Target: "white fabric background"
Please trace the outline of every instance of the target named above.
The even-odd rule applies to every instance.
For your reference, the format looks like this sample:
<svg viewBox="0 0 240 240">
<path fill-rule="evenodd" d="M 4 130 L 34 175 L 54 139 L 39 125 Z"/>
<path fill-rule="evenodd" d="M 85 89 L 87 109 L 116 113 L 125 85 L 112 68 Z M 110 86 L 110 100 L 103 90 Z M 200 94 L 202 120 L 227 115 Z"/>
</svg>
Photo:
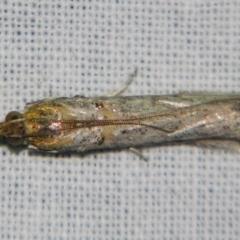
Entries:
<svg viewBox="0 0 240 240">
<path fill-rule="evenodd" d="M 137 67 L 139 71 L 138 77 L 126 91 L 125 95 L 170 94 L 184 91 L 207 91 L 240 92 L 240 1 L 146 1 L 106 1 L 102 0 L 56 1 L 52 0 L 26 1 L 5 1 L 0 2 L 0 115 L 2 122 L 8 111 L 24 109 L 25 103 L 52 96 L 73 96 L 77 94 L 88 96 L 104 95 L 118 88 Z M 111 151 L 89 154 L 82 156 L 77 154 L 53 155 L 29 152 L 28 150 L 14 150 L 1 143 L 0 150 L 0 238 L 5 239 L 240 239 L 240 166 L 239 155 L 218 150 L 202 149 L 184 146 L 168 147 L 156 147 L 142 150 L 144 154 L 150 158 L 150 162 L 146 163 L 127 150 Z"/>
</svg>

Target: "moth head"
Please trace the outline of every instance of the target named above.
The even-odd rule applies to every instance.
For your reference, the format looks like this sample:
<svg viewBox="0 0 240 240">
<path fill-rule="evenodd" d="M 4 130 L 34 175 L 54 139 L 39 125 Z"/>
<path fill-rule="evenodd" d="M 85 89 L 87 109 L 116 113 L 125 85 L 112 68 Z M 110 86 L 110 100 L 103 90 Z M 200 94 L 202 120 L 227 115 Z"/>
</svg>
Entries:
<svg viewBox="0 0 240 240">
<path fill-rule="evenodd" d="M 20 113 L 16 111 L 12 111 L 7 114 L 4 122 L 0 123 L 0 136 L 5 136 L 8 142 L 8 143 L 14 146 L 17 146 L 22 144 L 24 140 L 23 135 L 24 137 L 25 132 L 23 115 Z"/>
</svg>

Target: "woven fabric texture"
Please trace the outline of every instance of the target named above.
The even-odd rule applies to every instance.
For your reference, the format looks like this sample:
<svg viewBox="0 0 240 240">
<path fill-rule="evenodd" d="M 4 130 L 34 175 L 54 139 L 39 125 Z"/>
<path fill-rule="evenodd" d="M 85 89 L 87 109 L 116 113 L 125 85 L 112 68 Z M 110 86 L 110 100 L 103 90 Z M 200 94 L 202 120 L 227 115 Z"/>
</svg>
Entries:
<svg viewBox="0 0 240 240">
<path fill-rule="evenodd" d="M 78 94 L 90 97 L 104 95 L 115 90 L 125 82 L 134 69 L 138 68 L 138 76 L 123 95 L 147 95 L 172 94 L 184 91 L 211 91 L 231 93 L 240 91 L 240 1 L 187 1 L 149 1 L 145 0 L 135 1 L 76 0 L 70 1 L 41 0 L 37 1 L 13 1 L 1 0 L 0 5 L 0 116 L 2 122 L 7 113 L 14 110 L 22 111 L 26 103 L 50 97 L 63 96 L 70 97 Z M 84 155 L 71 153 L 53 155 L 12 148 L 1 142 L 0 149 L 0 239 L 7 239 L 240 239 L 240 155 L 221 150 L 203 149 L 188 146 L 156 147 L 143 149 L 143 154 L 151 160 L 147 163 L 140 160 L 138 156 L 127 150 L 96 152 Z"/>
</svg>

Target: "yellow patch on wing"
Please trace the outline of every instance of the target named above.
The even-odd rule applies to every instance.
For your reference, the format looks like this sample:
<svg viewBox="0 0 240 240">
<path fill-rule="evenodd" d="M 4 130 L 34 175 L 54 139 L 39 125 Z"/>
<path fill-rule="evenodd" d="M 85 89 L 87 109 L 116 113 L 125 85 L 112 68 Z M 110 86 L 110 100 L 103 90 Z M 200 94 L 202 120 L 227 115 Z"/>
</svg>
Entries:
<svg viewBox="0 0 240 240">
<path fill-rule="evenodd" d="M 58 149 L 64 149 L 72 145 L 72 138 L 70 137 L 72 132 L 74 132 L 74 130 L 66 130 L 68 131 L 64 131 L 64 135 L 63 136 L 61 132 L 58 136 L 50 137 L 52 136 L 44 137 L 28 137 L 27 140 L 30 144 L 41 150 L 50 151 L 55 150 L 53 151 L 58 151 Z"/>
</svg>

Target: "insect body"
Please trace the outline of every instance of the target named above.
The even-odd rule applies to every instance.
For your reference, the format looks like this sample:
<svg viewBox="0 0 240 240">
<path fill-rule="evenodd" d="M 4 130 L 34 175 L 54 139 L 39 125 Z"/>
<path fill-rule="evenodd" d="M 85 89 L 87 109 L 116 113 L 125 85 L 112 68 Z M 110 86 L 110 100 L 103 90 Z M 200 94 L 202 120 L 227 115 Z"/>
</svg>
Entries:
<svg viewBox="0 0 240 240">
<path fill-rule="evenodd" d="M 186 94 L 163 96 L 144 96 L 122 97 L 117 96 L 109 97 L 86 98 L 79 96 L 71 98 L 63 98 L 49 99 L 27 104 L 26 109 L 23 113 L 11 112 L 6 116 L 5 122 L 0 123 L 0 135 L 6 137 L 9 143 L 13 145 L 26 144 L 33 148 L 45 151 L 63 152 L 70 151 L 77 151 L 81 152 L 90 150 L 120 148 L 138 147 L 161 144 L 175 144 L 183 142 L 191 144 L 214 147 L 222 147 L 230 149 L 239 150 L 240 132 L 240 95 L 208 94 L 199 94 L 201 93 L 190 94 Z"/>
</svg>

